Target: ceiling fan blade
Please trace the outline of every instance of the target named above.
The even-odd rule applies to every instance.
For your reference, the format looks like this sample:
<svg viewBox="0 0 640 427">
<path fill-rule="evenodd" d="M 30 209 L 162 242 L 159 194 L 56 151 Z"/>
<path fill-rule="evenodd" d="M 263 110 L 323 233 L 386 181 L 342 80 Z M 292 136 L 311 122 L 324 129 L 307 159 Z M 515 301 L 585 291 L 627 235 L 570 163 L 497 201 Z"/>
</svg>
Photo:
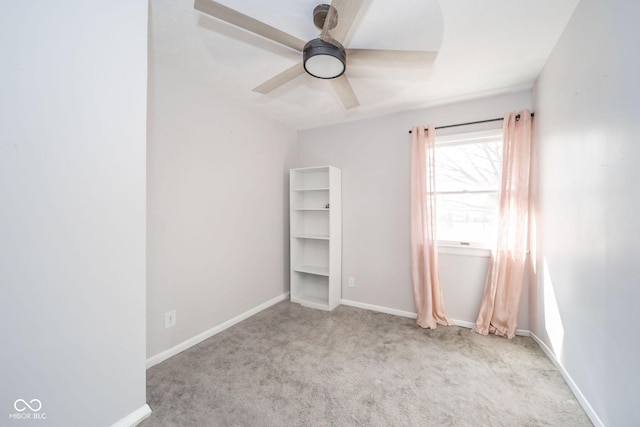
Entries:
<svg viewBox="0 0 640 427">
<path fill-rule="evenodd" d="M 261 36 L 296 50 L 302 52 L 306 42 L 271 26 L 225 6 L 212 0 L 195 0 L 194 8 L 199 11 Z"/>
<path fill-rule="evenodd" d="M 331 40 L 331 36 L 329 32 L 333 28 L 337 18 L 337 10 L 333 7 L 329 7 L 320 36 L 321 39 L 327 41 Z"/>
<path fill-rule="evenodd" d="M 346 109 L 350 109 L 356 107 L 360 105 L 356 95 L 347 77 L 343 73 L 340 77 L 329 80 L 345 108 Z"/>
<path fill-rule="evenodd" d="M 372 66 L 402 68 L 425 68 L 431 66 L 437 56 L 437 52 L 427 51 L 410 51 L 388 50 L 362 49 L 347 49 L 347 56 L 348 66 Z"/>
<path fill-rule="evenodd" d="M 322 31 L 321 38 L 328 41 L 331 39 L 343 44 L 354 22 L 364 3 L 364 0 L 332 0 L 331 5 L 337 12 L 337 25 L 332 29 L 328 29 L 328 23 L 333 20 L 327 18 L 332 17 L 332 9 L 330 12 L 325 21 L 325 25 Z"/>
<path fill-rule="evenodd" d="M 274 90 L 297 77 L 305 72 L 302 62 L 300 62 L 272 78 L 263 83 L 257 87 L 253 89 L 253 91 L 264 94 L 266 94 Z"/>
</svg>

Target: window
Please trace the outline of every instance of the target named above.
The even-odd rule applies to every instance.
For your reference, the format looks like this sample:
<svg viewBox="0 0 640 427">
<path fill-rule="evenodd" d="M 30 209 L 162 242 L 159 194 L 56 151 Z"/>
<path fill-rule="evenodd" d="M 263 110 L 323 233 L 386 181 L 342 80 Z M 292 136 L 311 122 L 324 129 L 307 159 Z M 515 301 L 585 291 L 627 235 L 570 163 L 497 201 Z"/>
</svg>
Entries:
<svg viewBox="0 0 640 427">
<path fill-rule="evenodd" d="M 436 235 L 439 242 L 444 243 L 480 246 L 489 246 L 495 242 L 497 231 L 497 215 L 500 181 L 503 138 L 501 130 L 485 131 L 436 137 L 435 159 L 436 191 L 436 208 L 437 222 Z"/>
</svg>

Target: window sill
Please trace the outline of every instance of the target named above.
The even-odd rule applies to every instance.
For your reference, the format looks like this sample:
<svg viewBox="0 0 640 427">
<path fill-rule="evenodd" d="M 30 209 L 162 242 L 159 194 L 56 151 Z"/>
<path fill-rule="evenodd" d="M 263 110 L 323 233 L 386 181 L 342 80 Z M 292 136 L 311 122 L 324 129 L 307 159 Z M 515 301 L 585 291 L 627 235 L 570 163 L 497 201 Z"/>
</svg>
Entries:
<svg viewBox="0 0 640 427">
<path fill-rule="evenodd" d="M 489 258 L 491 253 L 491 249 L 487 247 L 471 246 L 465 246 L 453 244 L 440 243 L 438 246 L 438 253 L 442 254 L 464 256 L 473 256 L 480 257 Z"/>
</svg>

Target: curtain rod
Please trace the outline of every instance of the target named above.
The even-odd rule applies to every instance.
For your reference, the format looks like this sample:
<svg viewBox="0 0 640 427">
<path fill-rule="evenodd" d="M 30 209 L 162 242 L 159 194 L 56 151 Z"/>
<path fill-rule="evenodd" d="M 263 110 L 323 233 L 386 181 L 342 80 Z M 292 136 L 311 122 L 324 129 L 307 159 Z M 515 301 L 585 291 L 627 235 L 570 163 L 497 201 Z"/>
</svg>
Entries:
<svg viewBox="0 0 640 427">
<path fill-rule="evenodd" d="M 495 119 L 490 119 L 478 121 L 462 123 L 449 125 L 446 125 L 435 127 L 436 130 L 441 129 L 470 125 L 477 124 L 487 123 L 491 122 L 500 121 L 504 120 L 504 118 L 493 118 Z M 516 115 L 516 120 L 519 120 L 521 114 L 517 114 L 519 115 Z M 531 117 L 534 117 L 534 113 L 531 113 Z M 412 133 L 412 130 L 409 130 L 409 133 Z"/>
</svg>

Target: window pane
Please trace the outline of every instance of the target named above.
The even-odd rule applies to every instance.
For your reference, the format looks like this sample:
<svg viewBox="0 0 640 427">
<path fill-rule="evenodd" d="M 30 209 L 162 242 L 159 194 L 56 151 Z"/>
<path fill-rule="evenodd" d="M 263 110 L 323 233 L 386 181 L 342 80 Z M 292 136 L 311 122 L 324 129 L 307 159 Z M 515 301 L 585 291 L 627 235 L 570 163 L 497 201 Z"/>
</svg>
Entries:
<svg viewBox="0 0 640 427">
<path fill-rule="evenodd" d="M 437 192 L 452 191 L 497 190 L 499 186 L 502 150 L 501 140 L 492 139 L 479 142 L 436 146 L 435 154 L 436 166 L 436 188 Z"/>
<path fill-rule="evenodd" d="M 436 231 L 438 240 L 462 242 L 471 242 L 492 244 L 495 240 L 497 228 L 496 226 L 497 218 L 498 192 L 493 193 L 471 194 L 438 194 L 436 204 L 437 222 Z"/>
</svg>

